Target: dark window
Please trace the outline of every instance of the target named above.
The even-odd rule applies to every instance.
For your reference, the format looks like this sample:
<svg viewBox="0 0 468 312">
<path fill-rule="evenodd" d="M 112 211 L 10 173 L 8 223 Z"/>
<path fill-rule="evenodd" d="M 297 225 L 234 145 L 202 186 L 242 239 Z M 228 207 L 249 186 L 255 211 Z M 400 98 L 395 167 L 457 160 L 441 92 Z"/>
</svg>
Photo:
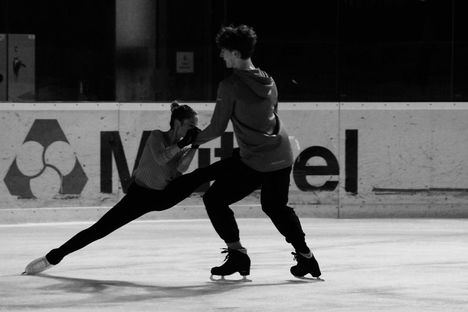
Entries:
<svg viewBox="0 0 468 312">
<path fill-rule="evenodd" d="M 407 0 L 375 1 L 363 0 L 361 1 L 343 1 L 340 7 L 339 22 L 339 86 L 340 100 L 349 101 L 443 101 L 452 99 L 451 91 L 452 15 L 452 1 L 422 0 Z"/>
<path fill-rule="evenodd" d="M 90 0 L 70 1 L 0 0 L 0 100 L 5 100 L 5 90 L 10 90 L 9 101 L 125 101 L 129 102 L 182 100 L 189 101 L 215 101 L 217 84 L 228 74 L 216 48 L 214 38 L 221 25 L 246 24 L 253 26 L 260 38 L 253 59 L 254 64 L 272 75 L 278 85 L 280 101 L 466 101 L 468 96 L 468 22 L 464 15 L 468 7 L 463 0 L 335 0 L 304 2 L 225 0 L 186 1 L 182 0 L 144 0 L 140 1 L 116 0 L 94 1 Z M 1 34 L 33 34 L 35 39 L 34 90 L 17 97 L 12 96 L 14 85 L 6 86 L 13 75 L 20 75 L 26 71 L 19 60 L 7 59 L 6 46 Z"/>
<path fill-rule="evenodd" d="M 35 93 L 33 97 L 26 97 L 25 100 L 49 101 L 76 101 L 81 100 L 110 101 L 114 99 L 114 60 L 115 32 L 114 19 L 115 15 L 113 1 L 94 1 L 90 0 L 70 1 L 49 0 L 45 1 L 11 0 L 2 0 L 2 21 L 0 25 L 0 33 L 19 34 L 32 34 L 35 38 L 35 68 L 34 75 Z M 10 48 L 13 48 L 13 41 L 9 40 Z M 21 68 L 17 76 L 21 78 Z M 10 70 L 9 76 L 16 74 Z M 9 61 L 8 66 L 13 66 Z"/>
</svg>

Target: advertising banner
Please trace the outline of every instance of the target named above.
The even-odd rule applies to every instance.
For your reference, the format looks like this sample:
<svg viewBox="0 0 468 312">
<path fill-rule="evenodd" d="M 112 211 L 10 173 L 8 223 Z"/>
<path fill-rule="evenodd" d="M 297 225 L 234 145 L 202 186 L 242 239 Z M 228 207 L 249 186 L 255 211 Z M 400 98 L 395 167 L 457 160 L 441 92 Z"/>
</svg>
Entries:
<svg viewBox="0 0 468 312">
<path fill-rule="evenodd" d="M 280 103 L 279 110 L 292 144 L 295 161 L 291 175 L 289 203 L 308 216 L 341 217 L 355 217 L 466 216 L 468 198 L 468 111 L 462 103 Z M 0 110 L 0 138 L 2 146 L 0 153 L 0 211 L 20 211 L 24 209 L 59 209 L 83 207 L 109 207 L 115 204 L 125 193 L 150 131 L 154 129 L 169 130 L 170 104 L 163 103 L 2 103 Z M 200 147 L 188 171 L 205 166 L 231 154 L 233 148 L 237 146 L 230 124 L 224 135 Z M 199 114 L 199 127 L 203 129 L 210 122 L 214 103 L 189 103 Z M 256 192 L 242 201 L 246 206 L 258 206 L 260 195 Z M 200 196 L 210 185 L 203 185 L 189 202 L 202 207 Z M 255 214 L 261 214 L 261 209 L 256 209 Z"/>
</svg>

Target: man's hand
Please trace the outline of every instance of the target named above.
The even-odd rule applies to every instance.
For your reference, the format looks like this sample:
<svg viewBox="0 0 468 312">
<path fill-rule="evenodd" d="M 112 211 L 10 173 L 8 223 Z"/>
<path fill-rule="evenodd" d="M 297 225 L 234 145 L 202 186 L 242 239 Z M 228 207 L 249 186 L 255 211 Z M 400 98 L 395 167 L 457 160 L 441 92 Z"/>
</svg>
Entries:
<svg viewBox="0 0 468 312">
<path fill-rule="evenodd" d="M 190 129 L 186 132 L 186 134 L 177 144 L 179 148 L 182 148 L 192 143 L 196 138 L 197 134 L 201 131 L 199 128 L 195 127 Z"/>
<path fill-rule="evenodd" d="M 198 135 L 201 131 L 202 130 L 197 127 L 195 127 L 192 129 L 190 130 L 194 130 L 194 134 L 192 142 L 194 142 L 196 139 Z M 191 148 L 194 149 L 198 149 L 199 147 L 199 145 L 197 144 L 192 144 Z"/>
</svg>

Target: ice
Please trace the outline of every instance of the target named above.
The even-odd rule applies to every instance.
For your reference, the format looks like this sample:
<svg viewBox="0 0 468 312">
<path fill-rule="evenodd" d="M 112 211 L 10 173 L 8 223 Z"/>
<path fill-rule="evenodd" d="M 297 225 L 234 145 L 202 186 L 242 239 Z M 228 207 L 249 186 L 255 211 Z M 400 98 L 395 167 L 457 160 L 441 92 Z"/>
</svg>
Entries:
<svg viewBox="0 0 468 312">
<path fill-rule="evenodd" d="M 224 258 L 220 248 L 225 247 L 207 219 L 135 221 L 106 237 L 68 256 L 58 265 L 38 276 L 20 276 L 27 263 L 59 245 L 91 223 L 65 223 L 0 225 L 0 311 L 321 311 L 468 311 L 468 219 L 301 219 L 308 242 L 321 266 L 323 281 L 296 279 L 288 271 L 294 263 L 290 247 L 268 219 L 251 219 L 238 219 L 243 244 L 248 250 L 252 262 L 250 283 L 222 283 L 210 281 L 210 267 L 220 265 Z"/>
</svg>

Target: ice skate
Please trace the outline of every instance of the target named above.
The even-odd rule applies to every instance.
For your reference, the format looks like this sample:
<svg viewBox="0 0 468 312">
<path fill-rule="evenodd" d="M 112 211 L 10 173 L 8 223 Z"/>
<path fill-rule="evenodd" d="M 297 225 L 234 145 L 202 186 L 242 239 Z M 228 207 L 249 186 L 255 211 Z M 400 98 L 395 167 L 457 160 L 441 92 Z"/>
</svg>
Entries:
<svg viewBox="0 0 468 312">
<path fill-rule="evenodd" d="M 217 282 L 229 283 L 242 282 L 248 282 L 252 281 L 246 278 L 250 273 L 250 259 L 247 254 L 241 251 L 229 248 L 225 248 L 221 253 L 227 253 L 224 264 L 218 267 L 212 267 L 211 272 L 210 280 Z M 231 275 L 237 272 L 242 276 L 242 279 L 225 279 L 225 276 Z M 222 276 L 219 278 L 215 278 L 215 276 Z"/>
<path fill-rule="evenodd" d="M 52 267 L 53 265 L 49 263 L 45 256 L 44 256 L 34 260 L 27 265 L 23 273 L 21 274 L 26 275 L 34 275 L 44 271 Z"/>
<path fill-rule="evenodd" d="M 298 278 L 302 279 L 306 279 L 324 281 L 320 278 L 321 272 L 318 263 L 313 255 L 310 259 L 298 253 L 292 252 L 294 258 L 297 262 L 297 265 L 291 267 L 290 270 L 291 274 Z M 307 277 L 305 276 L 310 273 L 313 278 Z"/>
</svg>

